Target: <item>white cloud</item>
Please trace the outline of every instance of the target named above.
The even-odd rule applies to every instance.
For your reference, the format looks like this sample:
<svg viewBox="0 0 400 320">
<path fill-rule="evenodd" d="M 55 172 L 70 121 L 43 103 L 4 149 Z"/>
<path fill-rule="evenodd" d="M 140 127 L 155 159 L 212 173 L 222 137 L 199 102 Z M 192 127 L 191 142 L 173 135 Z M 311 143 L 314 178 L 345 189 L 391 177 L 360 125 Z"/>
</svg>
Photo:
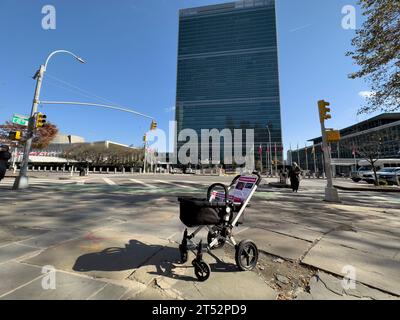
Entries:
<svg viewBox="0 0 400 320">
<path fill-rule="evenodd" d="M 359 91 L 359 96 L 365 99 L 368 98 L 372 97 L 375 93 L 372 91 L 361 91 L 360 93 Z"/>
<path fill-rule="evenodd" d="M 164 112 L 171 113 L 169 112 L 174 112 L 176 108 L 177 107 L 173 106 L 171 107 L 163 109 L 166 111 Z"/>
</svg>

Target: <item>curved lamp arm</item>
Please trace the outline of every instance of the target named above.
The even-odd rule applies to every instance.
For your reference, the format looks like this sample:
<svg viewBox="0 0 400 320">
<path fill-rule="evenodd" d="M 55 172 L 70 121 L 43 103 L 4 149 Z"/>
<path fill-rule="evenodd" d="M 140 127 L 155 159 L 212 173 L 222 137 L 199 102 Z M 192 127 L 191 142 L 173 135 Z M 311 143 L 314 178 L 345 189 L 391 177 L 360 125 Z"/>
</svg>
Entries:
<svg viewBox="0 0 400 320">
<path fill-rule="evenodd" d="M 66 53 L 73 56 L 75 59 L 82 63 L 85 63 L 85 61 L 81 58 L 75 54 L 69 51 L 65 50 L 56 50 L 49 54 L 44 65 L 44 70 L 48 69 L 47 68 L 48 63 L 52 56 L 59 53 Z"/>
</svg>

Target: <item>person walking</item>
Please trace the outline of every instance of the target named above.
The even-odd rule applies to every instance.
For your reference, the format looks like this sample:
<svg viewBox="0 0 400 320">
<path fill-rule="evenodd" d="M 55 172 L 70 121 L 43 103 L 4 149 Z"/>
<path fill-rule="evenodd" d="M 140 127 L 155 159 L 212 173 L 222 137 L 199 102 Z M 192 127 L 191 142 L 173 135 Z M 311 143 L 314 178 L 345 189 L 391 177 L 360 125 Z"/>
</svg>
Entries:
<svg viewBox="0 0 400 320">
<path fill-rule="evenodd" d="M 0 182 L 3 178 L 4 179 L 7 169 L 7 164 L 9 160 L 11 157 L 11 155 L 9 151 L 9 146 L 5 145 L 0 145 Z"/>
<path fill-rule="evenodd" d="M 300 180 L 301 169 L 300 168 L 296 162 L 293 162 L 292 168 L 290 169 L 289 174 L 290 181 L 292 190 L 297 193 L 299 188 Z"/>
</svg>

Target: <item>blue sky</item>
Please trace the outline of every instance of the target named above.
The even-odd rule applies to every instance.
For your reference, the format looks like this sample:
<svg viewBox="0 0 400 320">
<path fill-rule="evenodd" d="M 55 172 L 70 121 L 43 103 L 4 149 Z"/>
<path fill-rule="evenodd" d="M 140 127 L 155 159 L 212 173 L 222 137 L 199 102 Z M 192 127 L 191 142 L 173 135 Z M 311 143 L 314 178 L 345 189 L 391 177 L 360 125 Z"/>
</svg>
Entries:
<svg viewBox="0 0 400 320">
<path fill-rule="evenodd" d="M 130 0 L 108 1 L 48 0 L 44 1 L 0 0 L 0 123 L 10 119 L 13 113 L 29 114 L 35 83 L 32 76 L 50 52 L 56 49 L 71 50 L 84 58 L 87 62 L 84 66 L 65 54 L 53 58 L 49 65 L 42 89 L 41 100 L 55 100 L 103 102 L 99 97 L 153 116 L 157 119 L 160 128 L 167 129 L 169 120 L 174 120 L 173 107 L 175 103 L 178 25 L 178 9 L 224 2 L 220 0 Z M 304 146 L 306 140 L 320 135 L 320 130 L 316 104 L 319 99 L 331 101 L 333 120 L 329 122 L 328 127 L 341 128 L 371 116 L 356 116 L 357 110 L 364 101 L 359 93 L 370 89 L 362 80 L 348 80 L 347 75 L 357 68 L 345 54 L 354 35 L 354 30 L 345 30 L 341 27 L 342 15 L 341 10 L 344 5 L 356 5 L 356 0 L 277 0 L 277 8 L 283 137 L 285 146 Z M 39 110 L 48 114 L 48 119 L 58 125 L 61 132 L 83 136 L 87 141 L 110 140 L 127 144 L 141 145 L 143 133 L 149 129 L 149 120 L 109 110 L 64 106 L 44 106 Z M 56 7 L 57 30 L 42 30 L 42 7 L 48 3 Z M 361 26 L 361 12 L 357 9 L 357 27 Z M 66 83 L 82 90 L 71 89 Z"/>
</svg>

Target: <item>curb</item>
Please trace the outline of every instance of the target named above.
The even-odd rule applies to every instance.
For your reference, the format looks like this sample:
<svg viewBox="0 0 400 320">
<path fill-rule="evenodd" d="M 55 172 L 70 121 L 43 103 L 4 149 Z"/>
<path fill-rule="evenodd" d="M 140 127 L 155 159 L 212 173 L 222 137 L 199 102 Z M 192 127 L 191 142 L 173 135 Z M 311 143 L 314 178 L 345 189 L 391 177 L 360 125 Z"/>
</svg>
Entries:
<svg viewBox="0 0 400 320">
<path fill-rule="evenodd" d="M 350 191 L 364 191 L 377 192 L 381 192 L 386 193 L 384 192 L 393 193 L 400 193 L 400 188 L 398 189 L 393 189 L 375 188 L 362 188 L 346 187 L 334 185 L 335 188 L 339 190 Z"/>
</svg>

